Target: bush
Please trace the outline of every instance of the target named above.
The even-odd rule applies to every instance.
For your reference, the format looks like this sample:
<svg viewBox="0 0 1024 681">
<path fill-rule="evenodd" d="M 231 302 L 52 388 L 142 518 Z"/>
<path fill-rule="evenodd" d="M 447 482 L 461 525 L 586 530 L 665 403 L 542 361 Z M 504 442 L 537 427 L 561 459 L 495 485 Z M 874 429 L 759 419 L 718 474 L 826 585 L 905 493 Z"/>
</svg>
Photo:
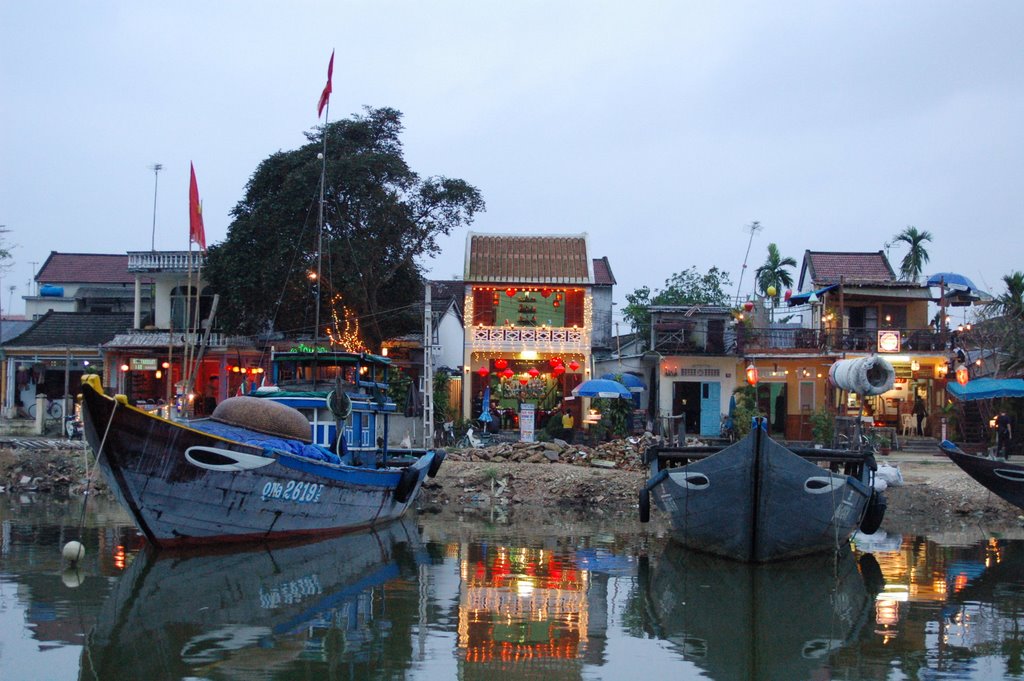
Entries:
<svg viewBox="0 0 1024 681">
<path fill-rule="evenodd" d="M 834 419 L 831 413 L 823 409 L 813 412 L 810 416 L 812 439 L 815 443 L 830 447 L 834 438 Z"/>
</svg>

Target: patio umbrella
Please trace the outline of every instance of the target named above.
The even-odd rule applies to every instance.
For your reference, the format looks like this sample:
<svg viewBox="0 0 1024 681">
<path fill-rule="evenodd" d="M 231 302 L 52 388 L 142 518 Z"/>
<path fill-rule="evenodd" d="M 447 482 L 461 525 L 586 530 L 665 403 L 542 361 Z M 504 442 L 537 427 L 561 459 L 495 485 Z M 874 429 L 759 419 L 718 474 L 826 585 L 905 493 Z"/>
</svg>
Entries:
<svg viewBox="0 0 1024 681">
<path fill-rule="evenodd" d="M 490 413 L 490 386 L 488 385 L 484 390 L 481 408 L 481 413 L 479 419 L 482 422 L 490 423 L 493 419 Z"/>
<path fill-rule="evenodd" d="M 612 373 L 606 373 L 599 378 L 601 379 L 615 381 L 620 383 L 626 387 L 632 392 L 641 392 L 647 388 L 642 379 L 633 374 L 627 373 L 614 374 Z"/>
<path fill-rule="evenodd" d="M 964 275 L 950 272 L 941 272 L 929 276 L 927 283 L 928 286 L 937 286 L 944 285 L 949 289 L 972 290 L 978 290 L 973 281 Z"/>
<path fill-rule="evenodd" d="M 591 379 L 581 383 L 572 390 L 573 395 L 592 398 L 620 398 L 631 399 L 632 395 L 627 387 L 616 381 L 605 379 Z"/>
</svg>

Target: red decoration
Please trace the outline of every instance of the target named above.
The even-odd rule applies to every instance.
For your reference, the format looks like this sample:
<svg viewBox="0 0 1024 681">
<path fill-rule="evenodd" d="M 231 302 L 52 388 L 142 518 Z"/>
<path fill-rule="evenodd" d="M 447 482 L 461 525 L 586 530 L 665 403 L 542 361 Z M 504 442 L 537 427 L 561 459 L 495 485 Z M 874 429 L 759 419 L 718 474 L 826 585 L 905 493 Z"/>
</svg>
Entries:
<svg viewBox="0 0 1024 681">
<path fill-rule="evenodd" d="M 500 359 L 495 360 L 494 365 L 496 369 L 500 371 L 506 369 L 508 365 L 508 361 L 502 358 L 498 358 Z"/>
<path fill-rule="evenodd" d="M 784 299 L 785 301 L 789 301 L 792 295 L 792 291 L 791 289 L 787 289 L 784 294 Z"/>
<path fill-rule="evenodd" d="M 542 288 L 540 291 L 542 297 L 547 298 L 551 295 L 552 291 L 552 289 L 548 288 Z"/>
<path fill-rule="evenodd" d="M 568 368 L 575 372 L 576 371 L 580 368 L 580 364 L 577 361 L 573 360 L 568 364 Z"/>
<path fill-rule="evenodd" d="M 753 302 L 748 300 L 743 305 L 744 309 L 748 312 L 752 311 L 754 307 L 754 303 Z"/>
<path fill-rule="evenodd" d="M 758 382 L 759 378 L 759 373 L 757 368 L 752 364 L 746 368 L 746 381 L 752 386 L 756 386 Z"/>
<path fill-rule="evenodd" d="M 535 378 L 540 374 L 539 370 L 535 368 L 530 368 L 527 373 L 532 377 Z"/>
<path fill-rule="evenodd" d="M 557 300 L 555 300 L 552 304 L 553 307 L 556 308 L 560 307 L 560 302 Z"/>
<path fill-rule="evenodd" d="M 565 372 L 565 366 L 561 364 L 557 364 L 552 370 L 553 375 L 559 376 Z"/>
<path fill-rule="evenodd" d="M 482 377 L 486 377 L 489 373 L 489 369 L 485 366 L 481 366 L 477 371 L 477 373 Z"/>
<path fill-rule="evenodd" d="M 967 367 L 963 365 L 957 367 L 955 373 L 957 382 L 961 385 L 966 385 L 969 381 L 969 372 Z"/>
<path fill-rule="evenodd" d="M 554 358 L 550 358 L 548 361 L 550 366 L 553 368 L 562 363 L 561 359 L 556 357 Z"/>
<path fill-rule="evenodd" d="M 504 378 L 509 379 L 513 377 L 515 373 L 509 368 L 505 368 L 501 373 L 501 374 Z"/>
<path fill-rule="evenodd" d="M 507 288 L 505 292 L 508 297 L 513 297 L 517 294 L 517 289 L 510 287 L 511 288 Z"/>
<path fill-rule="evenodd" d="M 526 385 L 528 383 L 529 379 L 525 377 L 520 377 L 518 382 L 522 385 Z"/>
</svg>

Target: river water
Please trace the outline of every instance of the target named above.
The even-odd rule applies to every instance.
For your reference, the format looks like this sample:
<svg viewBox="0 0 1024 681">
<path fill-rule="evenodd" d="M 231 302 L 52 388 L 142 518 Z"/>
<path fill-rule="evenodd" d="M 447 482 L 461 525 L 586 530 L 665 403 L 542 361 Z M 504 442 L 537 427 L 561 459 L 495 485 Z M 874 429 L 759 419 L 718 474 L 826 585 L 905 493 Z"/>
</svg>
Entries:
<svg viewBox="0 0 1024 681">
<path fill-rule="evenodd" d="M 485 513 L 471 517 L 414 516 L 381 529 L 312 543 L 214 552 L 153 554 L 118 507 L 93 501 L 83 516 L 78 502 L 0 496 L 0 680 L 210 679 L 367 680 L 630 679 L 1024 679 L 1024 541 L 988 537 L 981 531 L 948 537 L 880 534 L 837 558 L 815 558 L 757 568 L 684 551 L 663 532 L 633 520 L 513 522 Z M 76 571 L 62 567 L 60 547 L 80 536 L 89 553 Z"/>
</svg>

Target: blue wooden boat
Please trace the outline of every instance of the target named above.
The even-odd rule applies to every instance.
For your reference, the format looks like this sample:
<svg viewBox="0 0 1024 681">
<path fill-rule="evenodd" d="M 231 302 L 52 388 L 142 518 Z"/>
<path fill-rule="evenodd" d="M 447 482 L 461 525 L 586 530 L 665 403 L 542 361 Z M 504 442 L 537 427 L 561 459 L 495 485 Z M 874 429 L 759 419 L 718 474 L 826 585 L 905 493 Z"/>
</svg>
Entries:
<svg viewBox="0 0 1024 681">
<path fill-rule="evenodd" d="M 766 420 L 758 419 L 748 435 L 737 443 L 724 447 L 652 448 L 644 455 L 652 473 L 640 493 L 640 521 L 649 520 L 651 495 L 659 509 L 669 514 L 676 538 L 687 547 L 741 561 L 760 562 L 780 560 L 818 552 L 839 550 L 857 528 L 869 534 L 877 529 L 884 511 L 884 499 L 873 492 L 874 459 L 870 452 L 816 449 L 790 450 L 768 437 Z"/>
<path fill-rule="evenodd" d="M 109 397 L 95 384 L 83 384 L 84 433 L 113 492 L 151 543 L 161 547 L 300 537 L 336 533 L 377 525 L 401 517 L 413 504 L 426 477 L 438 473 L 445 450 L 390 452 L 387 447 L 387 414 L 395 408 L 386 398 L 386 375 L 361 370 L 368 364 L 379 368 L 387 363 L 357 354 L 345 360 L 355 374 L 337 371 L 324 361 L 322 369 L 333 376 L 333 390 L 302 397 L 337 411 L 334 421 L 351 434 L 357 446 L 350 448 L 334 431 L 320 431 L 320 435 L 334 438 L 332 449 L 312 441 L 309 417 L 287 405 L 287 391 L 278 398 L 234 397 L 219 404 L 210 418 L 177 423 L 129 405 L 123 396 Z M 382 438 L 370 448 L 365 432 Z M 346 418 L 346 404 L 354 405 Z"/>
<path fill-rule="evenodd" d="M 1009 503 L 1020 508 L 1024 508 L 1024 465 L 1009 462 L 1005 459 L 967 453 L 948 440 L 943 440 L 939 446 L 942 452 L 961 469 L 981 485 Z"/>
</svg>

